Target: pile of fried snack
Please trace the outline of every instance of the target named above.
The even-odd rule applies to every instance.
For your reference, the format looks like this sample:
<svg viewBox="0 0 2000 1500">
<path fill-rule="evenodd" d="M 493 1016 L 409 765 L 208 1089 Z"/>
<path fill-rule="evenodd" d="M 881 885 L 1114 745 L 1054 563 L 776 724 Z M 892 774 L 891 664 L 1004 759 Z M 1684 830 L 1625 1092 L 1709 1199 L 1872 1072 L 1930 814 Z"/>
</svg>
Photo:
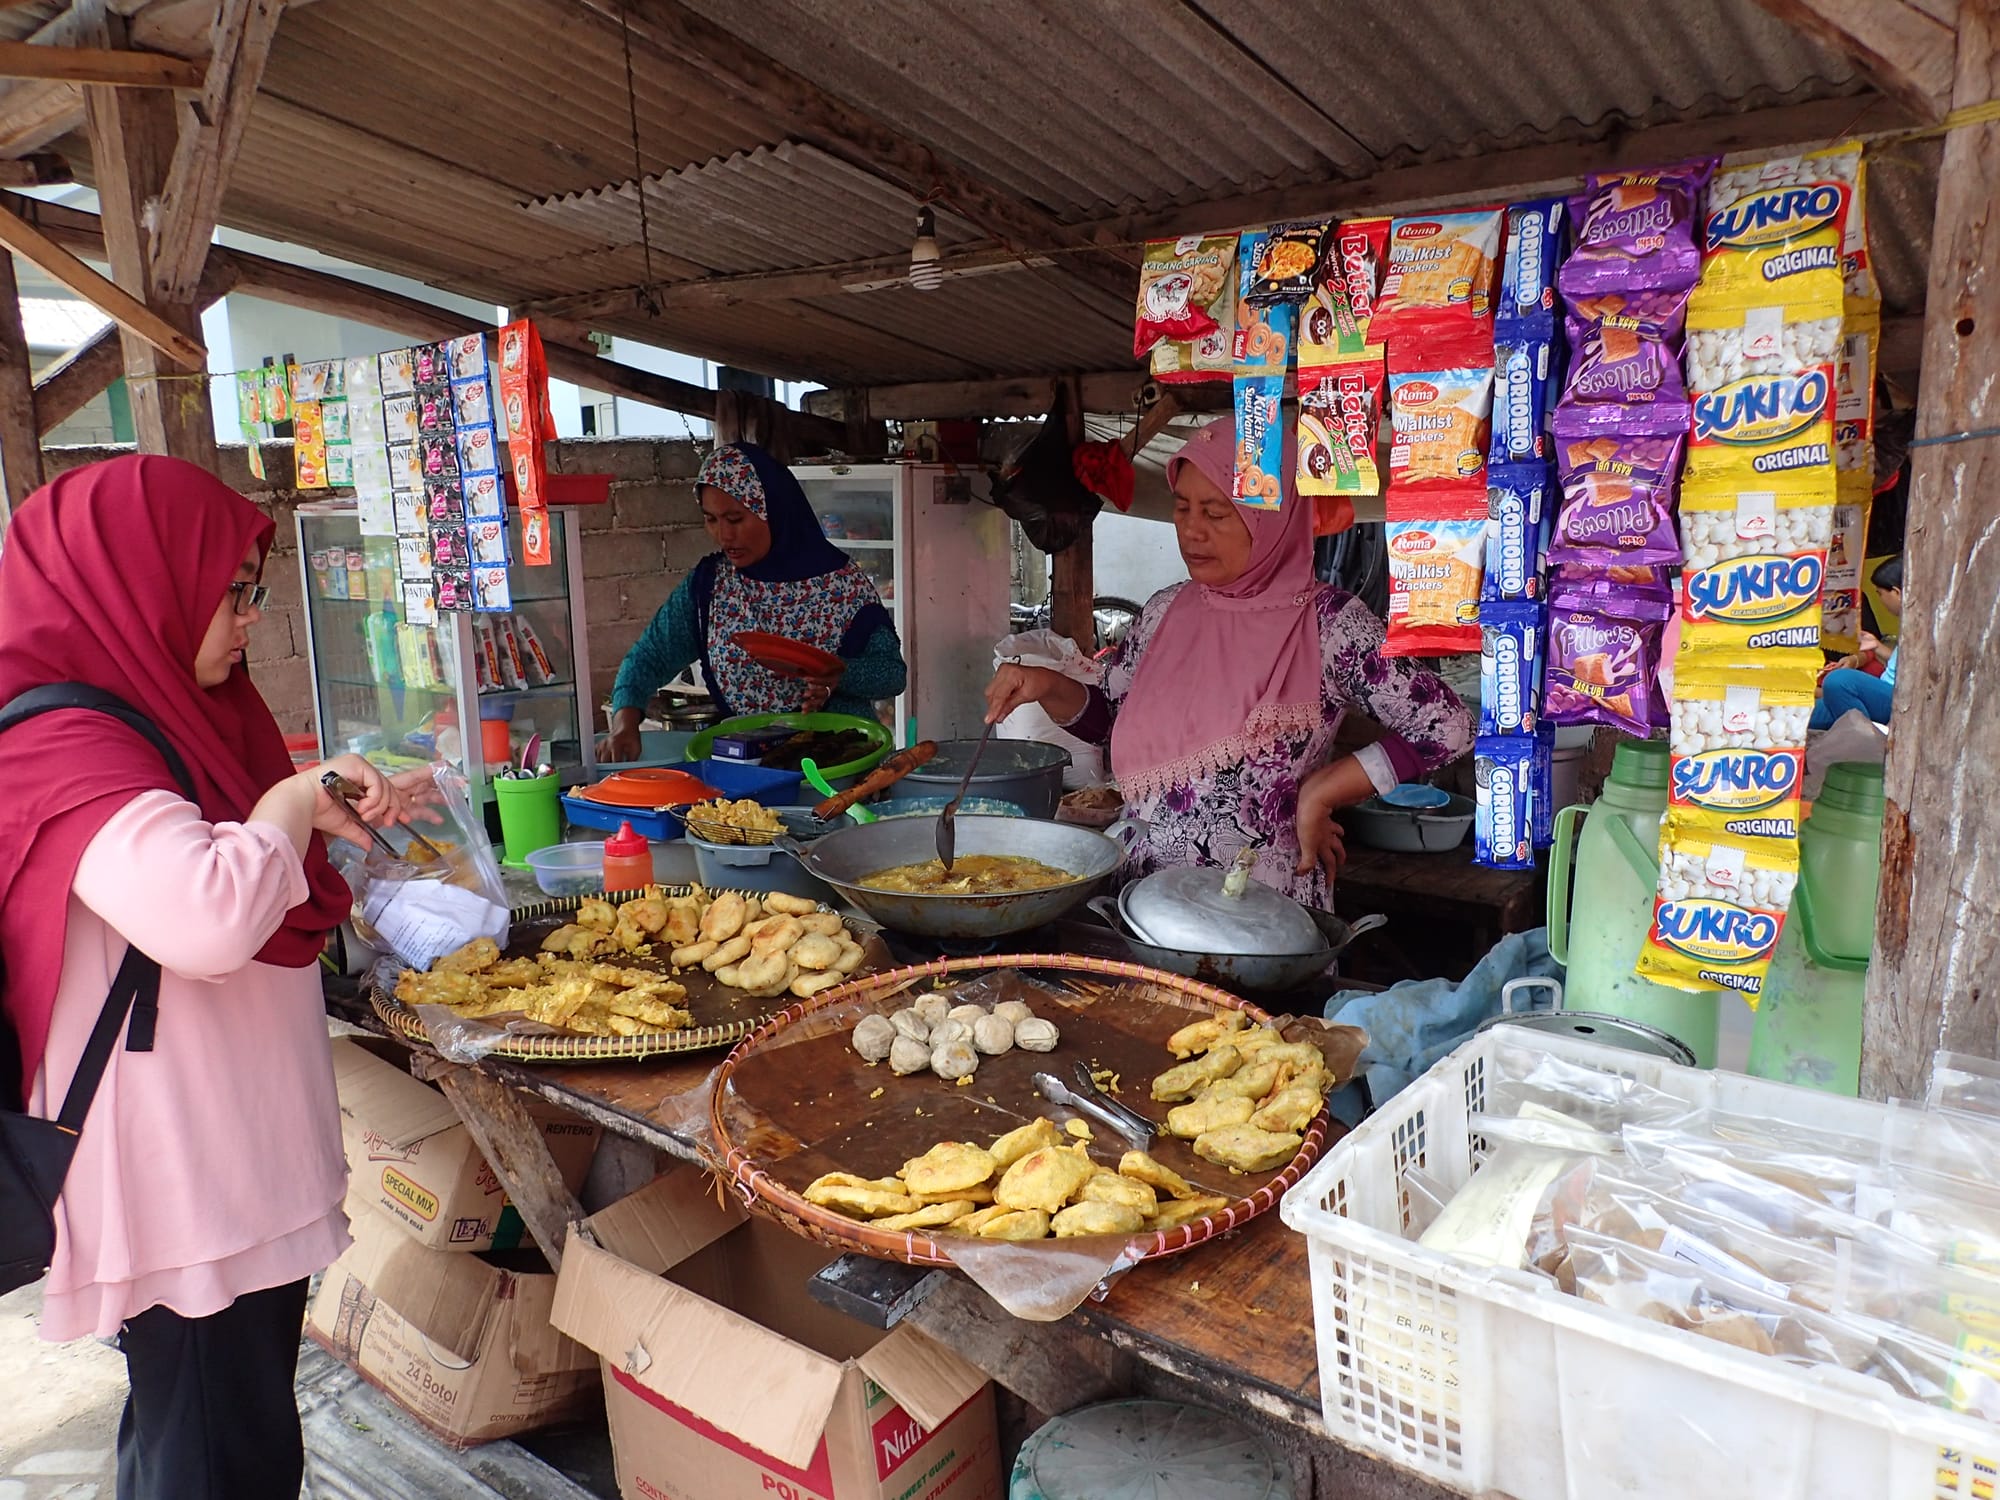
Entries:
<svg viewBox="0 0 2000 1500">
<path fill-rule="evenodd" d="M 537 956 L 506 959 L 492 940 L 481 938 L 438 960 L 428 972 L 404 971 L 396 987 L 396 997 L 408 1005 L 444 1004 L 468 1018 L 515 1012 L 549 1026 L 589 1035 L 631 1035 L 683 1029 L 692 1023 L 683 1005 L 687 990 L 673 975 L 698 965 L 722 984 L 765 999 L 789 992 L 803 999 L 845 981 L 863 962 L 863 950 L 839 917 L 806 899 L 775 892 L 761 897 L 696 890 L 672 897 L 656 888 L 616 906 L 595 897 L 581 903 L 574 921 L 548 934 Z M 673 972 L 626 966 L 623 960 L 667 960 Z"/>
<path fill-rule="evenodd" d="M 1205 1194 L 1143 1151 L 1126 1151 L 1115 1171 L 1090 1159 L 1085 1139 L 1069 1141 L 1051 1119 L 1042 1116 L 986 1145 L 943 1141 L 905 1164 L 895 1176 L 873 1180 L 838 1171 L 818 1178 L 803 1193 L 807 1201 L 888 1231 L 935 1230 L 996 1240 L 1029 1240 L 1164 1230 L 1226 1208 L 1230 1198 Z"/>
<path fill-rule="evenodd" d="M 1175 1105 L 1167 1113 L 1167 1133 L 1189 1140 L 1196 1155 L 1237 1172 L 1270 1170 L 1289 1160 L 1301 1148 L 1303 1133 L 1322 1108 L 1324 1094 L 1333 1083 L 1323 1052 L 1308 1042 L 1288 1042 L 1274 1029 L 1248 1026 L 1244 1013 L 1234 1011 L 1181 1028 L 1167 1042 L 1174 1057 L 1188 1059 L 1153 1079 L 1152 1099 Z"/>
</svg>

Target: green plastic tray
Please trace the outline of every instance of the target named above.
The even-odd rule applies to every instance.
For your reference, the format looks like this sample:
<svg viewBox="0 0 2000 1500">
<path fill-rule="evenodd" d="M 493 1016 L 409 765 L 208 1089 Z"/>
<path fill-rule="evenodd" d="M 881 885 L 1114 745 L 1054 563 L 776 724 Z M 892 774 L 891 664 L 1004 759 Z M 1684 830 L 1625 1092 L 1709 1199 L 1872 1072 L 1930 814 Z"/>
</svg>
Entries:
<svg viewBox="0 0 2000 1500">
<path fill-rule="evenodd" d="M 717 735 L 744 732 L 773 726 L 804 731 L 836 732 L 854 730 L 867 734 L 876 746 L 871 753 L 842 765 L 821 767 L 822 774 L 830 781 L 863 775 L 874 768 L 891 752 L 892 744 L 890 729 L 875 720 L 842 714 L 822 712 L 754 715 L 732 718 L 696 735 L 684 752 L 685 760 L 696 761 L 711 757 L 713 741 Z"/>
</svg>

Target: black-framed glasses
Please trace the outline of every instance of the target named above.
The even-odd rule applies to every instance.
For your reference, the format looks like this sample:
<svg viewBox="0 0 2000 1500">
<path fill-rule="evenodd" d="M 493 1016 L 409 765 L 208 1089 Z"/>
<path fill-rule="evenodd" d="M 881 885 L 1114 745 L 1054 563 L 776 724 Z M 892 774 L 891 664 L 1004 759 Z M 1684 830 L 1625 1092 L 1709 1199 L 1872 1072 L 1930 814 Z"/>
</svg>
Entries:
<svg viewBox="0 0 2000 1500">
<path fill-rule="evenodd" d="M 270 596 L 270 587 L 259 583 L 236 581 L 228 585 L 232 600 L 233 613 L 240 616 L 263 607 Z"/>
</svg>

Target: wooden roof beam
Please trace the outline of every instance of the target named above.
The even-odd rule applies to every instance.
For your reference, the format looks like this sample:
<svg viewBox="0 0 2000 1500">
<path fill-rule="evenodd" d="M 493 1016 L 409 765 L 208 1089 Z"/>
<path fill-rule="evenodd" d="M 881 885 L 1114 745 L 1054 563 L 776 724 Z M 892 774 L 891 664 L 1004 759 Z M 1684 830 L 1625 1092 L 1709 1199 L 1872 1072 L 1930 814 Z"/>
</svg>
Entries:
<svg viewBox="0 0 2000 1500">
<path fill-rule="evenodd" d="M 674 0 L 584 0 L 616 27 L 628 20 L 634 33 L 667 59 L 699 70 L 707 83 L 771 116 L 786 136 L 803 140 L 902 189 L 920 201 L 937 201 L 1007 246 L 1090 248 L 1085 232 L 1035 205 L 1000 190 L 920 142 L 894 131 Z M 1099 253 L 1068 257 L 1064 271 L 1128 303 L 1135 290 L 1136 258 L 1124 247 L 1101 247 Z"/>
<path fill-rule="evenodd" d="M 1803 35 L 1849 57 L 1881 92 L 1900 103 L 1913 122 L 1928 124 L 1940 121 L 1950 108 L 1957 43 L 1956 20 L 1957 0 L 1826 0 L 1756 0 L 1762 9 Z"/>
<path fill-rule="evenodd" d="M 204 74 L 198 65 L 168 55 L 134 50 L 48 46 L 26 41 L 0 41 L 0 77 L 120 87 L 190 90 L 201 88 Z"/>
<path fill-rule="evenodd" d="M 132 295 L 105 278 L 24 219 L 0 207 L 0 244 L 25 258 L 133 334 L 190 370 L 206 368 L 206 352 L 202 345 L 189 338 Z"/>
</svg>

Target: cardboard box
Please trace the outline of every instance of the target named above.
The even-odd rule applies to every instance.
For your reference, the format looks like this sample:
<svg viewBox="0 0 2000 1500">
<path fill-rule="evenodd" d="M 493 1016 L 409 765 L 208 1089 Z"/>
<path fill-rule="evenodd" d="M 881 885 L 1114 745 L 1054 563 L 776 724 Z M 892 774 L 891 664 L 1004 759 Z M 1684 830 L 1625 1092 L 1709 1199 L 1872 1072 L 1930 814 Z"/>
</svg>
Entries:
<svg viewBox="0 0 2000 1500">
<path fill-rule="evenodd" d="M 417 1244 L 397 1225 L 349 1196 L 355 1243 L 326 1274 L 309 1313 L 309 1331 L 317 1341 L 397 1402 L 422 1425 L 454 1448 L 485 1442 L 547 1424 L 593 1406 L 599 1379 L 597 1356 L 560 1333 L 549 1320 L 557 1279 L 532 1252 L 467 1255 L 444 1253 Z M 734 1204 L 718 1204 L 704 1172 L 681 1167 L 586 1222 L 590 1230 L 635 1264 L 664 1270 L 742 1221 Z"/>
<path fill-rule="evenodd" d="M 557 1326 L 603 1356 L 604 1389 L 620 1493 L 628 1500 L 998 1500 L 1003 1491 L 990 1385 L 982 1373 L 914 1328 L 903 1326 L 883 1336 L 811 1301 L 805 1282 L 831 1255 L 767 1221 L 753 1219 L 661 1276 L 571 1235 L 552 1313 Z"/>
<path fill-rule="evenodd" d="M 527 1241 L 524 1227 L 497 1177 L 444 1094 L 350 1039 L 333 1042 L 345 1153 L 350 1167 L 349 1195 L 398 1224 L 421 1243 L 434 1249 L 472 1251 L 515 1248 Z M 599 1128 L 541 1100 L 523 1097 L 538 1122 L 567 1187 L 576 1192 L 586 1175 L 598 1140 Z"/>
</svg>

